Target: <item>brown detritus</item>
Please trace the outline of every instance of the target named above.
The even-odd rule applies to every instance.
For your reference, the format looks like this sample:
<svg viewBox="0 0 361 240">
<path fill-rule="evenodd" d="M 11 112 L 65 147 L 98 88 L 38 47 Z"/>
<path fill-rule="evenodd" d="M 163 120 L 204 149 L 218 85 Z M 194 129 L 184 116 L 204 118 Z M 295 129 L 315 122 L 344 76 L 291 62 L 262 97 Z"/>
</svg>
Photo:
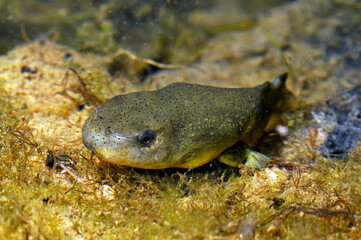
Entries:
<svg viewBox="0 0 361 240">
<path fill-rule="evenodd" d="M 28 37 L 26 33 L 25 25 L 23 22 L 20 26 L 21 31 L 21 35 L 23 39 L 25 42 L 29 42 L 31 41 Z"/>
<path fill-rule="evenodd" d="M 74 67 L 70 66 L 69 67 L 68 69 L 74 73 L 76 75 L 79 82 L 79 86 L 78 89 L 84 98 L 86 102 L 86 103 L 90 104 L 89 103 L 98 108 L 101 102 L 97 97 L 87 90 L 87 85 L 85 81 L 81 76 L 76 70 Z M 63 78 L 66 79 L 66 78 L 67 77 Z M 68 96 L 67 93 L 66 96 Z"/>
<path fill-rule="evenodd" d="M 270 207 L 271 208 L 272 208 L 276 209 L 280 207 L 285 203 L 285 199 L 279 198 L 274 198 L 272 199 L 273 203 Z"/>
<path fill-rule="evenodd" d="M 12 135 L 18 139 L 22 144 L 23 145 L 28 145 L 35 148 L 36 149 L 38 149 L 39 144 L 33 140 L 34 138 L 28 128 L 28 124 L 29 124 L 30 119 L 29 117 L 21 120 L 23 120 L 23 122 L 13 130 L 9 132 Z"/>
<path fill-rule="evenodd" d="M 328 218 L 336 217 L 343 216 L 341 217 L 349 216 L 349 215 L 348 211 L 333 211 L 329 209 L 319 208 L 317 209 L 309 207 L 299 207 L 295 209 L 299 212 L 319 217 Z"/>
<path fill-rule="evenodd" d="M 49 150 L 46 153 L 45 166 L 50 169 L 50 170 L 60 166 L 61 167 L 66 165 L 71 166 L 77 165 L 75 161 L 70 157 L 67 155 L 62 154 L 58 155 L 54 155 L 53 151 Z M 61 164 L 63 165 L 60 165 Z"/>
<path fill-rule="evenodd" d="M 161 63 L 149 58 L 143 58 L 139 57 L 135 54 L 123 48 L 119 48 L 115 53 L 105 60 L 107 62 L 109 71 L 113 75 L 118 72 L 122 73 L 134 82 L 138 83 L 144 79 L 138 79 L 143 75 L 144 75 L 153 68 L 156 69 L 175 69 L 180 68 L 180 65 L 173 64 L 169 64 Z"/>
</svg>

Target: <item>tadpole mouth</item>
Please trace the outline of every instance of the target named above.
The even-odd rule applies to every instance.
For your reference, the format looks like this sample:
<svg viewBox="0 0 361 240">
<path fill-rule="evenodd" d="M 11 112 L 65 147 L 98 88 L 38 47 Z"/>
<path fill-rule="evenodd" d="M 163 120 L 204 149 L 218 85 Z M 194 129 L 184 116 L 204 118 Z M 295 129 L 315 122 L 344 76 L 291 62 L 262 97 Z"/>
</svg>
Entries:
<svg viewBox="0 0 361 240">
<path fill-rule="evenodd" d="M 89 149 L 91 151 L 95 152 L 95 150 L 93 146 L 93 144 L 91 140 L 92 139 L 91 137 L 91 133 L 85 131 L 83 126 L 82 135 L 82 139 L 83 143 L 87 149 Z"/>
</svg>

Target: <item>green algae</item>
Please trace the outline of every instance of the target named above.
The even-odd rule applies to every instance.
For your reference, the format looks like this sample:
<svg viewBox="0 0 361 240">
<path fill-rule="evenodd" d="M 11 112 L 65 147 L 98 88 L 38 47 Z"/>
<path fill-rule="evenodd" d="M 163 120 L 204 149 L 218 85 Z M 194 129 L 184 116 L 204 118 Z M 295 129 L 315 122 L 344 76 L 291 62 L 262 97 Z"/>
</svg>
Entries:
<svg viewBox="0 0 361 240">
<path fill-rule="evenodd" d="M 18 161 L 26 171 L 11 171 L 13 166 L 2 167 L 1 172 L 6 174 L 8 180 L 13 181 L 6 189 L 2 189 L 2 221 L 1 236 L 13 238 L 29 235 L 43 239 L 53 238 L 58 239 L 96 236 L 111 239 L 122 237 L 130 239 L 152 236 L 160 239 L 167 238 L 178 238 L 182 239 L 215 237 L 222 238 L 237 238 L 246 231 L 244 226 L 248 226 L 252 236 L 256 236 L 262 240 L 275 237 L 289 239 L 309 239 L 326 235 L 336 239 L 339 235 L 346 236 L 356 233 L 360 223 L 357 219 L 360 213 L 361 195 L 360 165 L 352 160 L 345 164 L 319 161 L 313 166 L 301 173 L 295 168 L 286 180 L 271 182 L 265 179 L 264 172 L 246 173 L 241 176 L 234 174 L 226 181 L 222 180 L 222 176 L 214 177 L 202 172 L 192 174 L 182 173 L 166 173 L 136 172 L 129 169 L 116 168 L 110 165 L 92 165 L 81 160 L 77 174 L 82 175 L 85 171 L 88 178 L 95 179 L 84 184 L 78 183 L 65 189 L 58 181 L 48 176 L 47 172 L 36 167 L 30 166 L 28 161 Z M 114 188 L 114 200 L 109 201 L 104 197 L 94 197 L 105 184 Z M 286 202 L 276 209 L 271 207 L 273 197 L 282 197 Z"/>
</svg>

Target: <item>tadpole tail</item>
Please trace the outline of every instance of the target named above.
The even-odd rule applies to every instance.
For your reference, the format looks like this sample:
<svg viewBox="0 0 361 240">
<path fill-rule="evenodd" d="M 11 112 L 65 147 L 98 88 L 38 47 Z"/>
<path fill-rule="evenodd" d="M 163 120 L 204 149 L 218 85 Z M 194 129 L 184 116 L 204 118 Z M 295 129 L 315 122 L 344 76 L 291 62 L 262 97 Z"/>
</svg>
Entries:
<svg viewBox="0 0 361 240">
<path fill-rule="evenodd" d="M 288 73 L 286 72 L 275 78 L 275 79 L 271 84 L 272 91 L 277 94 L 282 92 L 285 88 L 285 84 L 288 76 Z"/>
<path fill-rule="evenodd" d="M 272 108 L 276 107 L 277 103 L 282 99 L 284 98 L 287 91 L 286 86 L 286 82 L 288 75 L 287 71 L 275 78 L 275 79 L 272 83 L 268 82 L 267 82 L 259 87 L 264 88 L 260 91 L 263 91 L 264 100 L 263 100 L 265 105 L 272 109 Z"/>
</svg>

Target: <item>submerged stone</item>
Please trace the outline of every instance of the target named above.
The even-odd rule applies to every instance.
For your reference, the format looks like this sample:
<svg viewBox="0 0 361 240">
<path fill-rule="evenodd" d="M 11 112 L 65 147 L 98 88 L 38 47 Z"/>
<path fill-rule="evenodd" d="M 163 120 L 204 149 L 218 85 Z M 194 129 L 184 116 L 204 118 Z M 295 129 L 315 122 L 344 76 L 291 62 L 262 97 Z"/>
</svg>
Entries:
<svg viewBox="0 0 361 240">
<path fill-rule="evenodd" d="M 326 105 L 319 110 L 314 112 L 313 113 L 319 124 L 328 130 L 328 132 L 326 140 L 322 146 L 321 151 L 324 156 L 341 159 L 347 156 L 347 155 L 354 147 L 357 142 L 361 140 L 361 85 L 358 85 L 348 91 L 344 92 L 341 96 L 331 100 L 326 101 Z"/>
</svg>

